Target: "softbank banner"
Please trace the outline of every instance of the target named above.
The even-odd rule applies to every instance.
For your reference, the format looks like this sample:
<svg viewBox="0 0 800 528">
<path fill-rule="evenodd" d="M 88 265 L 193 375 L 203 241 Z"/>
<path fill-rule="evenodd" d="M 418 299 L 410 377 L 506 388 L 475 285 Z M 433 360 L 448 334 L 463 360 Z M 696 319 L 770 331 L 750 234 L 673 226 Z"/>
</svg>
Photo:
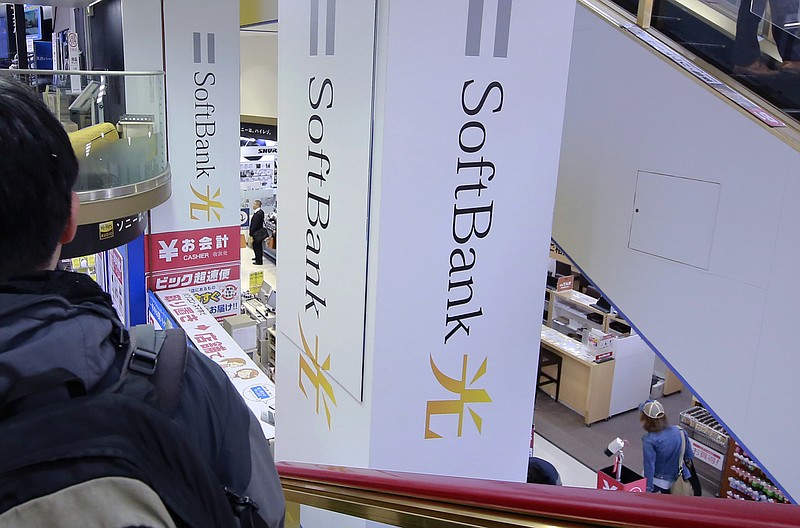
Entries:
<svg viewBox="0 0 800 528">
<path fill-rule="evenodd" d="M 376 124 L 382 131 L 381 154 L 373 176 L 381 192 L 372 212 L 380 217 L 380 224 L 371 227 L 371 243 L 376 248 L 375 285 L 371 466 L 476 477 L 523 480 L 526 472 L 536 379 L 543 292 L 554 202 L 575 3 L 558 0 L 445 0 L 441 1 L 405 0 L 382 3 L 386 50 L 385 78 L 379 79 Z"/>
<path fill-rule="evenodd" d="M 281 2 L 280 71 L 281 161 L 281 249 L 279 256 L 278 376 L 282 385 L 280 458 L 511 480 L 524 480 L 529 445 L 545 275 L 553 210 L 575 4 L 561 0 L 295 0 Z"/>
<path fill-rule="evenodd" d="M 414 1 L 387 2 L 384 20 L 387 32 L 385 84 L 377 88 L 383 95 L 383 139 L 380 163 L 375 172 L 381 188 L 379 214 L 372 232 L 377 234 L 377 274 L 375 322 L 373 434 L 392 441 L 373 440 L 371 465 L 391 467 L 398 463 L 397 446 L 414 454 L 403 459 L 406 470 L 522 481 L 525 475 L 535 388 L 545 276 L 556 184 L 575 3 L 558 0 L 451 0 L 436 2 Z"/>
<path fill-rule="evenodd" d="M 372 233 L 377 233 L 377 274 L 375 322 L 373 434 L 392 441 L 373 440 L 371 465 L 392 467 L 398 464 L 397 446 L 414 454 L 404 458 L 404 470 L 519 480 L 525 475 L 535 388 L 544 282 L 554 202 L 575 3 L 561 0 L 452 0 L 436 2 L 414 1 L 387 2 L 383 29 L 387 32 L 385 84 L 377 86 L 383 98 L 381 159 L 375 171 L 381 190 L 379 212 Z"/>
<path fill-rule="evenodd" d="M 374 3 L 361 0 L 304 0 L 280 3 L 281 20 L 289 29 L 280 33 L 279 58 L 279 103 L 281 146 L 280 215 L 280 250 L 278 254 L 278 282 L 281 288 L 278 330 L 295 346 L 291 364 L 282 364 L 284 378 L 309 397 L 309 403 L 329 427 L 333 410 L 344 397 L 360 401 L 362 397 L 370 156 L 371 152 L 372 83 L 375 15 Z"/>
<path fill-rule="evenodd" d="M 169 201 L 153 211 L 151 229 L 154 233 L 224 226 L 238 225 L 239 199 L 238 173 L 239 169 L 239 83 L 239 3 L 235 0 L 200 2 L 192 0 L 169 0 L 163 3 L 164 23 L 169 158 L 172 174 L 172 195 Z"/>
<path fill-rule="evenodd" d="M 196 2 L 191 0 L 169 0 L 163 3 L 167 103 L 168 153 L 172 176 L 171 199 L 151 212 L 148 264 L 149 284 L 159 290 L 181 288 L 196 294 L 217 317 L 238 313 L 238 296 L 234 300 L 233 289 L 238 293 L 238 284 L 230 279 L 239 274 L 239 189 L 237 176 L 239 169 L 239 1 Z"/>
</svg>

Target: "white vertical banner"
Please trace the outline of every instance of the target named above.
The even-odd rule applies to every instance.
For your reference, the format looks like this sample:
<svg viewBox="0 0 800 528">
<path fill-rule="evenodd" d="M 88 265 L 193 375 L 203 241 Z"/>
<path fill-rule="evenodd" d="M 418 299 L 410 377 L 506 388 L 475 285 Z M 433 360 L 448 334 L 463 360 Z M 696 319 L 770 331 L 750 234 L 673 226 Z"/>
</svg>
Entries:
<svg viewBox="0 0 800 528">
<path fill-rule="evenodd" d="M 297 347 L 293 363 L 282 367 L 291 371 L 290 377 L 316 392 L 322 382 L 324 414 L 326 418 L 344 393 L 359 401 L 362 397 L 368 213 L 375 10 L 374 3 L 361 0 L 308 0 L 280 3 L 281 20 L 290 21 L 289 29 L 279 33 L 279 112 L 280 120 L 281 176 L 280 180 L 278 276 L 279 291 L 278 331 Z"/>
<path fill-rule="evenodd" d="M 240 72 L 239 2 L 235 0 L 199 3 L 189 0 L 170 0 L 163 3 L 163 32 L 165 57 L 168 154 L 172 177 L 172 194 L 169 200 L 152 211 L 148 238 L 148 272 L 185 273 L 190 269 L 195 273 L 213 272 L 222 263 L 239 268 L 239 168 Z M 216 287 L 226 309 L 214 313 L 218 317 L 238 313 L 238 285 L 233 293 L 230 285 L 220 282 Z M 133 22 L 143 14 L 127 3 L 124 7 Z"/>
<path fill-rule="evenodd" d="M 334 253 L 347 285 L 360 284 L 356 274 L 367 280 L 363 402 L 339 397 L 325 429 L 323 412 L 314 413 L 325 393 L 302 380 L 338 388 L 333 370 L 339 348 L 327 348 L 327 337 L 308 332 L 302 346 L 286 339 L 278 341 L 279 413 L 277 452 L 280 458 L 344 464 L 358 462 L 370 467 L 509 480 L 525 480 L 535 388 L 543 294 L 555 194 L 575 4 L 561 0 L 376 0 L 372 130 L 370 137 L 353 136 L 338 150 L 326 149 L 324 153 L 343 157 L 372 143 L 368 188 L 348 182 L 349 197 L 357 204 L 369 190 L 369 229 L 366 271 L 352 245 L 363 236 L 354 223 L 345 232 L 318 243 L 308 225 L 309 212 L 318 212 L 308 197 L 316 178 L 310 174 L 316 144 L 308 138 L 318 125 L 312 105 L 320 91 L 298 94 L 294 104 L 284 104 L 291 90 L 308 90 L 310 71 L 287 80 L 290 59 L 315 48 L 307 33 L 323 0 L 281 2 L 280 99 L 282 173 L 279 329 L 287 338 L 297 325 L 296 315 L 285 310 L 288 302 L 295 310 L 309 299 L 307 275 L 316 278 L 317 249 Z M 336 54 L 341 40 L 367 38 L 373 2 L 327 1 L 336 6 Z M 339 102 L 338 78 L 354 82 L 370 67 L 350 60 L 314 73 L 316 80 L 333 79 L 334 108 Z M 296 137 L 305 140 L 288 160 L 284 154 Z M 337 334 L 358 333 L 361 326 L 339 324 Z M 352 20 L 363 24 L 359 31 L 338 31 Z M 358 3 L 358 12 L 344 17 L 342 6 Z M 360 294 L 351 286 L 348 301 L 358 306 Z M 359 112 L 347 130 L 362 130 Z M 289 204 L 284 185 L 296 185 Z M 288 273 L 299 275 L 288 291 Z M 337 208 L 331 195 L 331 226 Z M 360 165 L 347 165 L 347 173 L 357 173 Z M 286 270 L 285 261 L 304 272 Z M 297 127 L 289 139 L 284 135 L 289 127 Z"/>
<path fill-rule="evenodd" d="M 386 68 L 377 90 L 383 140 L 376 175 L 380 182 L 379 224 L 372 227 L 376 236 L 376 295 L 374 341 L 371 466 L 498 479 L 523 480 L 526 473 L 536 378 L 543 293 L 555 194 L 575 4 L 558 0 L 450 0 L 433 3 L 417 0 L 385 2 Z"/>
<path fill-rule="evenodd" d="M 239 187 L 237 175 L 239 170 L 239 70 L 239 2 L 235 0 L 212 2 L 197 2 L 190 0 L 169 0 L 163 3 L 169 158 L 172 174 L 172 195 L 169 201 L 155 209 L 151 221 L 151 233 L 192 230 L 210 227 L 238 226 L 239 202 Z"/>
</svg>

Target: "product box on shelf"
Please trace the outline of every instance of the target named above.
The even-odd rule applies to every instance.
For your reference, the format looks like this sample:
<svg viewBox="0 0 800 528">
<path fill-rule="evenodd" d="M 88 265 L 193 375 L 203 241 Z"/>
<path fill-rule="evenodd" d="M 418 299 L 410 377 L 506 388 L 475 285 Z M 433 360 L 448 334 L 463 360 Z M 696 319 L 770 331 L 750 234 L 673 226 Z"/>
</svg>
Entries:
<svg viewBox="0 0 800 528">
<path fill-rule="evenodd" d="M 612 334 L 606 334 L 601 331 L 592 328 L 588 336 L 585 348 L 586 348 L 587 353 L 593 357 L 595 362 L 599 362 L 613 358 L 613 341 L 616 337 Z"/>
</svg>

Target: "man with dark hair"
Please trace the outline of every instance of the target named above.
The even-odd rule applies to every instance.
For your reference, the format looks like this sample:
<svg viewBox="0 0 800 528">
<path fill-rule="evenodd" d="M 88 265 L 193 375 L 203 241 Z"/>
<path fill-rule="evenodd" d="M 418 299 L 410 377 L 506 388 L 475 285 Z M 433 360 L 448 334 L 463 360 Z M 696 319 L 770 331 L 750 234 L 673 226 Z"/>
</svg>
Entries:
<svg viewBox="0 0 800 528">
<path fill-rule="evenodd" d="M 62 243 L 69 241 L 74 235 L 78 201 L 72 190 L 78 175 L 78 163 L 66 133 L 44 104 L 25 88 L 0 77 L 0 159 L 3 165 L 0 179 L 0 280 L 14 274 L 53 267 Z"/>
<path fill-rule="evenodd" d="M 5 404 L 10 394 L 55 369 L 61 369 L 78 379 L 88 394 L 96 394 L 116 384 L 123 370 L 127 348 L 122 337 L 128 333 L 117 317 L 109 296 L 87 275 L 55 270 L 62 245 L 71 241 L 76 231 L 79 201 L 72 189 L 78 174 L 78 163 L 64 128 L 32 90 L 0 75 L 0 278 L 0 403 Z M 272 527 L 283 526 L 285 503 L 270 450 L 258 423 L 221 368 L 191 347 L 180 383 L 178 403 L 172 418 L 226 488 L 252 499 L 260 507 L 258 513 Z"/>
<path fill-rule="evenodd" d="M 265 216 L 264 212 L 261 208 L 262 202 L 256 198 L 253 203 L 254 212 L 252 216 L 249 231 L 250 236 L 253 238 L 252 245 L 254 256 L 253 262 L 259 266 L 263 265 L 263 244 L 262 231 L 264 228 L 264 222 Z"/>
</svg>

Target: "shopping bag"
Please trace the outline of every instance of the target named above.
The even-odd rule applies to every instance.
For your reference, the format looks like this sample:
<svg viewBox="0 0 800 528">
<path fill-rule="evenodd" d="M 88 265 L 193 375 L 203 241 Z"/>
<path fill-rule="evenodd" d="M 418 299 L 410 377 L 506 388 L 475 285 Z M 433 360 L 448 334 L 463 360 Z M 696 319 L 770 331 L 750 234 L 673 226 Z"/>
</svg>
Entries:
<svg viewBox="0 0 800 528">
<path fill-rule="evenodd" d="M 688 479 L 685 479 L 681 476 L 679 476 L 670 489 L 670 495 L 694 496 L 694 490 L 691 483 Z"/>
</svg>

